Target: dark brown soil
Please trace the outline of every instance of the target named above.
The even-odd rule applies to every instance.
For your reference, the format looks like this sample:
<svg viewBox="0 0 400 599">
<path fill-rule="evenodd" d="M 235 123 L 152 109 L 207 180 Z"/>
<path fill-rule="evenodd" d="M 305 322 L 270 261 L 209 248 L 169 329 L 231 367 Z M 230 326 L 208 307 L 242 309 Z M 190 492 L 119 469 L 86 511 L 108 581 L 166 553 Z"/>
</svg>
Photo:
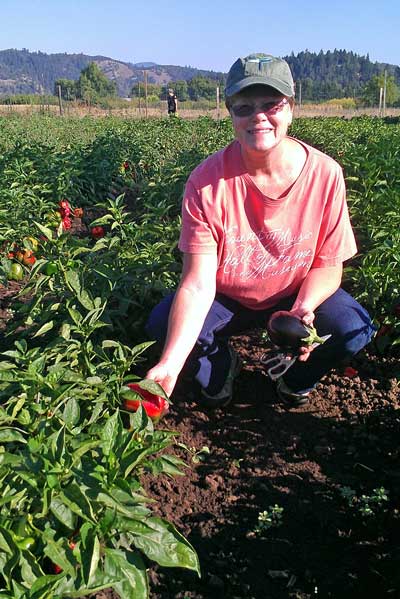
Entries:
<svg viewBox="0 0 400 599">
<path fill-rule="evenodd" d="M 236 382 L 234 401 L 228 408 L 211 411 L 204 410 L 190 397 L 191 383 L 179 384 L 173 396 L 173 404 L 162 426 L 179 432 L 178 441 L 186 445 L 192 453 L 177 449 L 188 463 L 186 475 L 174 479 L 162 477 L 143 480 L 148 494 L 156 500 L 154 511 L 174 523 L 198 551 L 203 577 L 184 570 L 163 568 L 150 563 L 151 599 L 337 599 L 400 598 L 400 485 L 399 434 L 400 430 L 399 351 L 383 356 L 371 345 L 348 364 L 356 371 L 347 376 L 344 369 L 334 371 L 323 379 L 307 406 L 289 412 L 283 408 L 260 364 L 260 358 L 264 350 L 260 335 L 255 332 L 231 341 L 246 363 Z M 374 496 L 374 488 L 385 487 L 389 501 L 370 503 L 373 513 L 367 517 L 360 514 L 361 501 L 350 506 L 340 492 L 348 486 L 359 496 Z M 283 510 L 280 522 L 261 533 L 257 531 L 258 515 L 276 505 Z M 0 308 L 6 309 L 18 285 L 11 282 L 10 287 L 0 289 Z M 98 599 L 118 599 L 110 590 L 92 596 Z"/>
<path fill-rule="evenodd" d="M 351 365 L 358 373 L 350 378 L 338 370 L 325 377 L 306 407 L 287 411 L 279 404 L 272 385 L 258 363 L 263 350 L 259 336 L 255 334 L 234 339 L 232 343 L 246 361 L 244 369 L 237 379 L 234 404 L 223 410 L 205 411 L 188 398 L 188 390 L 181 386 L 173 397 L 173 406 L 163 425 L 180 431 L 180 441 L 197 451 L 206 446 L 210 451 L 199 464 L 191 462 L 186 476 L 176 479 L 153 479 L 148 481 L 148 493 L 158 501 L 156 512 L 172 521 L 187 537 L 198 551 L 202 570 L 202 579 L 188 572 L 151 567 L 152 599 L 244 599 L 400 597 L 400 573 L 399 517 L 400 475 L 398 437 L 400 428 L 398 362 L 395 356 L 383 358 L 366 351 L 354 358 Z M 375 514 L 363 518 L 355 506 L 351 508 L 339 492 L 346 486 L 356 491 L 357 496 L 373 494 L 373 489 L 383 486 L 388 492 L 389 501 L 381 505 L 372 505 Z M 262 535 L 256 531 L 259 513 L 275 505 L 283 508 L 281 524 L 268 529 Z"/>
</svg>

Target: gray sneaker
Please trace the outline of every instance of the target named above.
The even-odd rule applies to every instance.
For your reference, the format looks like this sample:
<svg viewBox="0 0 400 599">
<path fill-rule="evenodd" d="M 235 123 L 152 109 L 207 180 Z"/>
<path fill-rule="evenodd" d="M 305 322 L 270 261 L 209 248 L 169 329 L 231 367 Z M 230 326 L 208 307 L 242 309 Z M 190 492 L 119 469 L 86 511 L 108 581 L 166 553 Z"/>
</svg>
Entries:
<svg viewBox="0 0 400 599">
<path fill-rule="evenodd" d="M 286 384 L 281 377 L 277 379 L 276 386 L 276 391 L 279 398 L 287 409 L 300 407 L 307 404 L 309 401 L 309 392 L 303 393 L 297 393 L 292 391 Z"/>
<path fill-rule="evenodd" d="M 200 404 L 205 407 L 214 408 L 226 407 L 232 400 L 233 388 L 234 380 L 238 375 L 242 367 L 242 361 L 235 351 L 230 346 L 228 347 L 231 359 L 231 366 L 223 387 L 219 393 L 214 395 L 210 395 L 203 389 L 201 390 L 200 397 Z"/>
</svg>

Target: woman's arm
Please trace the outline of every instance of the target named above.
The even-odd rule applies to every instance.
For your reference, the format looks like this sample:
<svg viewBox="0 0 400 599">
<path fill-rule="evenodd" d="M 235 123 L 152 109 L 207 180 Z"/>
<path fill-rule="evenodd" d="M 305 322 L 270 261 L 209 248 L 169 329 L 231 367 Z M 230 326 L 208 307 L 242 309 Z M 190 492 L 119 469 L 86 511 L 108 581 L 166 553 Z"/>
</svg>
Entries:
<svg viewBox="0 0 400 599">
<path fill-rule="evenodd" d="M 183 270 L 181 279 L 170 312 L 167 335 L 164 347 L 159 362 L 147 372 L 146 378 L 157 381 L 169 396 L 172 392 L 178 376 L 199 335 L 205 319 L 215 297 L 216 285 L 217 256 L 209 254 L 184 254 Z"/>
<path fill-rule="evenodd" d="M 291 311 L 301 311 L 304 315 L 309 314 L 313 314 L 314 310 L 324 301 L 329 297 L 340 287 L 343 270 L 342 263 L 336 266 L 315 268 L 311 269 L 302 283 Z"/>
</svg>

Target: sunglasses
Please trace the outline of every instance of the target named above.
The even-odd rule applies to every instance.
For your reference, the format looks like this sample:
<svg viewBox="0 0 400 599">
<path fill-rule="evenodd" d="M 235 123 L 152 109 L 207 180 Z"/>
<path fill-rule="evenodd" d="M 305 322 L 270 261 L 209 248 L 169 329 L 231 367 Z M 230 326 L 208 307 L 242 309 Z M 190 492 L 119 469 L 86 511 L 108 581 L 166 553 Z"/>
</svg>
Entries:
<svg viewBox="0 0 400 599">
<path fill-rule="evenodd" d="M 282 110 L 288 103 L 288 98 L 283 98 L 279 100 L 261 103 L 259 106 L 252 104 L 235 104 L 231 106 L 231 110 L 235 116 L 240 117 L 250 117 L 257 111 L 261 112 L 268 115 L 273 115 Z"/>
</svg>

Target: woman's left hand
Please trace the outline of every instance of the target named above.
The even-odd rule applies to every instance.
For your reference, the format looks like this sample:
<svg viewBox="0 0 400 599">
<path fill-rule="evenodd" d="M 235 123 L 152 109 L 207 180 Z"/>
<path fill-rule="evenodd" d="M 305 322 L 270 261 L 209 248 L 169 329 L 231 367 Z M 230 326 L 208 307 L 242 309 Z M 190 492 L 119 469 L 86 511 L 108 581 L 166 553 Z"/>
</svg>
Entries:
<svg viewBox="0 0 400 599">
<path fill-rule="evenodd" d="M 312 326 L 314 321 L 315 315 L 312 311 L 304 307 L 298 307 L 290 310 L 290 314 L 300 319 L 305 325 Z M 306 361 L 309 357 L 311 352 L 314 348 L 311 346 L 301 346 L 298 351 L 299 355 L 298 360 L 301 361 Z"/>
</svg>

